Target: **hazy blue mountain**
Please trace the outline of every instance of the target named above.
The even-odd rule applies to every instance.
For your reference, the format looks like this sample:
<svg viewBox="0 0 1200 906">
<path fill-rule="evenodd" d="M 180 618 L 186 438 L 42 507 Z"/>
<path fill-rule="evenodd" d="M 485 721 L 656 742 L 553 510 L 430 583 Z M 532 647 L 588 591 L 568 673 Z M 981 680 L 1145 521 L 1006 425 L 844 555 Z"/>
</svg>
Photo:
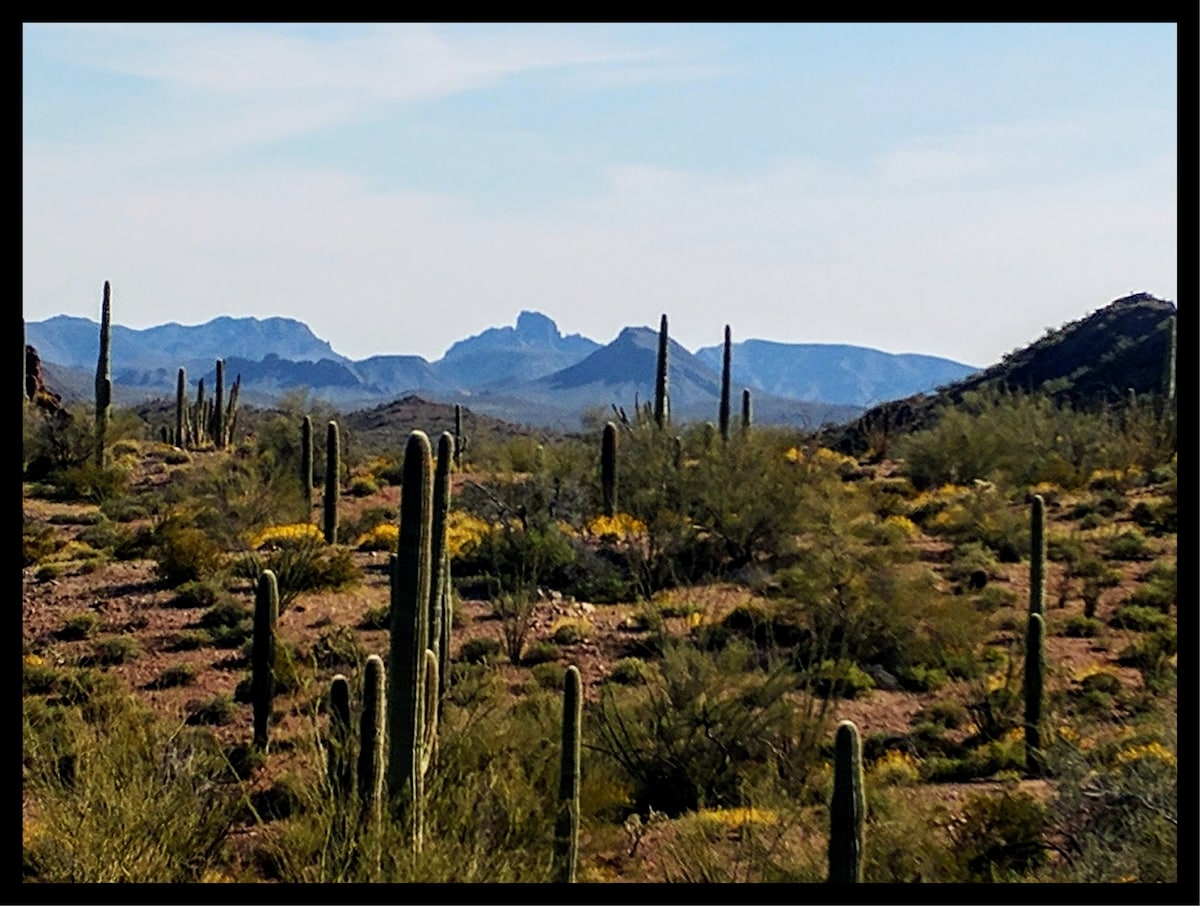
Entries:
<svg viewBox="0 0 1200 906">
<path fill-rule="evenodd" d="M 977 371 L 973 366 L 934 356 L 915 354 L 892 354 L 868 348 L 841 344 L 790 344 L 753 339 L 733 344 L 731 360 L 732 380 L 736 386 L 765 391 L 776 396 L 857 406 L 867 406 L 928 391 L 961 379 Z M 722 368 L 723 344 L 700 348 L 695 355 L 712 368 Z"/>
<path fill-rule="evenodd" d="M 274 317 L 264 319 L 221 316 L 201 325 L 166 324 L 143 329 L 135 329 L 116 324 L 112 326 L 112 365 L 114 372 L 126 368 L 141 371 L 163 367 L 174 376 L 181 365 L 190 368 L 202 362 L 237 357 L 259 362 L 269 354 L 296 362 L 328 360 L 350 363 L 347 358 L 336 353 L 327 341 L 318 339 L 304 323 L 290 318 Z M 26 323 L 26 342 L 36 347 L 43 360 L 73 368 L 95 369 L 99 345 L 99 323 L 90 319 L 59 315 L 43 321 Z"/>
<path fill-rule="evenodd" d="M 422 357 L 414 355 L 378 355 L 354 363 L 353 368 L 366 384 L 377 389 L 380 394 L 395 397 L 401 397 L 412 391 L 434 391 L 445 394 L 463 393 L 465 388 L 456 382 L 445 380 L 432 364 Z"/>
<path fill-rule="evenodd" d="M 578 362 L 601 345 L 579 334 L 562 335 L 553 320 L 539 312 L 521 311 L 514 326 L 491 328 L 453 344 L 441 359 L 433 363 L 434 372 L 448 385 L 475 390 L 508 382 L 532 380 L 559 371 Z"/>
<path fill-rule="evenodd" d="M 653 402 L 659 332 L 648 327 L 627 327 L 611 342 L 570 367 L 539 379 L 510 385 L 493 409 L 491 398 L 475 396 L 470 403 L 475 409 L 516 421 L 517 412 L 511 407 L 514 400 L 523 400 L 545 410 L 556 409 L 578 422 L 578 414 L 589 408 L 619 406 L 633 419 L 635 403 Z M 668 389 L 671 418 L 676 421 L 718 421 L 721 375 L 672 339 L 669 344 Z M 786 400 L 764 392 L 753 392 L 752 405 L 757 420 L 811 426 L 852 418 L 862 410 L 858 407 Z M 732 390 L 731 415 L 740 419 L 741 386 Z"/>
</svg>

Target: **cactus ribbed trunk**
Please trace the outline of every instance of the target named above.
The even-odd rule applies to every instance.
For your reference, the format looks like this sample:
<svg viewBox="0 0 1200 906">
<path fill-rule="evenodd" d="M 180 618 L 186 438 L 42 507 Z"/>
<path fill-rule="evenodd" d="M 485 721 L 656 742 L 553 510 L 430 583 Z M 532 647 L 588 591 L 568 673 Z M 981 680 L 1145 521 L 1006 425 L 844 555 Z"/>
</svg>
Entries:
<svg viewBox="0 0 1200 906">
<path fill-rule="evenodd" d="M 1047 547 L 1044 528 L 1045 514 L 1044 498 L 1040 495 L 1034 495 L 1031 506 L 1031 552 L 1029 613 L 1045 614 L 1045 566 Z"/>
<path fill-rule="evenodd" d="M 303 496 L 306 507 L 306 522 L 311 522 L 312 516 L 314 463 L 313 458 L 313 428 L 311 416 L 305 415 L 301 423 L 301 451 L 300 476 Z"/>
<path fill-rule="evenodd" d="M 830 808 L 829 867 L 829 882 L 834 883 L 856 883 L 862 881 L 865 817 L 865 794 L 864 790 L 861 743 L 858 728 L 852 721 L 844 720 L 838 724 L 835 741 L 834 785 Z"/>
<path fill-rule="evenodd" d="M 603 511 L 605 516 L 612 518 L 616 512 L 617 504 L 617 429 L 615 424 L 609 420 L 603 430 L 601 456 L 601 476 Z"/>
<path fill-rule="evenodd" d="M 731 404 L 730 394 L 731 390 L 731 327 L 727 324 L 724 329 L 724 336 L 723 359 L 718 423 L 722 439 L 727 441 L 729 437 Z"/>
<path fill-rule="evenodd" d="M 111 369 L 111 291 L 109 282 L 105 281 L 103 289 L 101 320 L 99 336 L 99 350 L 95 382 L 95 439 L 94 460 L 96 467 L 104 467 L 105 461 L 107 430 L 111 410 L 112 392 Z"/>
<path fill-rule="evenodd" d="M 204 379 L 202 376 L 198 382 L 197 396 L 193 418 L 193 428 L 194 442 L 196 446 L 202 445 L 205 435 L 204 423 L 205 403 L 205 384 Z"/>
<path fill-rule="evenodd" d="M 251 691 L 254 731 L 254 747 L 265 752 L 268 746 L 270 716 L 274 691 L 274 671 L 275 625 L 278 614 L 278 587 L 275 572 L 265 569 L 260 575 L 257 582 L 253 631 Z"/>
<path fill-rule="evenodd" d="M 749 389 L 743 389 L 742 396 L 742 428 L 743 432 L 748 432 L 751 425 L 751 394 Z"/>
<path fill-rule="evenodd" d="M 449 559 L 447 548 L 447 528 L 451 499 L 451 470 L 455 453 L 454 436 L 444 431 L 439 438 L 434 480 L 431 553 L 431 574 L 428 619 L 429 635 L 428 648 L 434 652 L 439 668 L 440 685 L 444 686 L 449 673 L 448 626 L 444 625 L 450 618 L 447 608 L 450 588 Z M 443 689 L 438 688 L 439 698 Z"/>
<path fill-rule="evenodd" d="M 186 371 L 184 367 L 180 367 L 178 371 L 177 382 L 175 430 L 175 444 L 182 449 L 186 447 Z"/>
<path fill-rule="evenodd" d="M 350 695 L 348 679 L 344 674 L 336 674 L 331 681 L 329 705 L 330 715 L 330 727 L 327 757 L 327 772 L 335 800 L 343 807 L 348 806 L 353 788 L 353 769 Z"/>
<path fill-rule="evenodd" d="M 363 677 L 362 710 L 360 721 L 359 743 L 360 747 L 357 766 L 357 779 L 358 795 L 363 819 L 377 826 L 380 821 L 384 772 L 385 704 L 385 670 L 382 658 L 377 655 L 370 655 L 366 660 Z"/>
<path fill-rule="evenodd" d="M 665 313 L 661 316 L 658 344 L 655 392 L 653 415 L 657 425 L 661 430 L 669 421 L 668 358 L 669 350 L 668 319 Z"/>
<path fill-rule="evenodd" d="M 577 863 L 580 804 L 579 799 L 580 793 L 581 677 L 578 668 L 572 664 L 565 672 L 564 679 L 560 779 L 555 835 L 553 880 L 557 883 L 574 883 Z"/>
<path fill-rule="evenodd" d="M 1045 621 L 1041 613 L 1030 613 L 1027 626 L 1025 668 L 1024 673 L 1024 735 L 1027 774 L 1038 778 L 1045 773 L 1044 753 L 1042 747 L 1041 732 L 1043 709 L 1045 662 Z"/>
<path fill-rule="evenodd" d="M 238 400 L 240 389 L 240 372 L 236 377 L 231 388 L 223 426 L 224 436 L 223 445 L 227 446 L 233 442 L 238 412 Z"/>
<path fill-rule="evenodd" d="M 463 416 L 462 407 L 459 403 L 454 406 L 454 462 L 456 470 L 461 471 L 463 466 L 463 460 L 465 448 L 465 438 L 463 432 Z"/>
<path fill-rule="evenodd" d="M 325 487 L 323 502 L 323 518 L 324 537 L 327 544 L 335 544 L 337 536 L 338 518 L 340 455 L 339 446 L 339 431 L 336 421 L 329 421 L 327 429 Z"/>
<path fill-rule="evenodd" d="M 223 409 L 225 401 L 224 390 L 225 386 L 224 363 L 223 359 L 217 359 L 215 365 L 215 388 L 210 433 L 215 447 L 219 450 L 225 448 L 224 429 L 224 414 Z"/>
<path fill-rule="evenodd" d="M 431 578 L 433 477 L 432 454 L 428 437 L 423 431 L 413 431 L 406 446 L 400 503 L 397 554 L 392 577 L 390 649 L 387 702 L 389 735 L 387 785 L 394 812 L 415 853 L 421 850 L 423 827 L 423 769 L 425 738 L 425 653 L 428 647 L 427 611 Z"/>
</svg>

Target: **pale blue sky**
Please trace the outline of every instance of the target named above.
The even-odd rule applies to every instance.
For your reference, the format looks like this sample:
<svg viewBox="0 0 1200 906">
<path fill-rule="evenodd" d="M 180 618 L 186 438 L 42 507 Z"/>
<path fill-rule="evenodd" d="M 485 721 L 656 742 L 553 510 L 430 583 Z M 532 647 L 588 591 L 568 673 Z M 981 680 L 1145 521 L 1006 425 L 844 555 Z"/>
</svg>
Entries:
<svg viewBox="0 0 1200 906">
<path fill-rule="evenodd" d="M 1177 299 L 1177 56 L 1175 24 L 50 24 L 23 25 L 23 306 L 27 321 L 64 313 L 98 319 L 101 284 L 112 281 L 117 324 L 202 323 L 217 315 L 295 317 L 350 358 L 398 352 L 438 359 L 452 341 L 539 309 L 570 331 L 607 343 L 626 325 L 654 325 L 665 311 L 674 337 L 690 349 L 719 343 L 726 322 L 736 339 L 850 343 L 895 352 L 921 352 L 981 366 L 1133 290 Z"/>
</svg>

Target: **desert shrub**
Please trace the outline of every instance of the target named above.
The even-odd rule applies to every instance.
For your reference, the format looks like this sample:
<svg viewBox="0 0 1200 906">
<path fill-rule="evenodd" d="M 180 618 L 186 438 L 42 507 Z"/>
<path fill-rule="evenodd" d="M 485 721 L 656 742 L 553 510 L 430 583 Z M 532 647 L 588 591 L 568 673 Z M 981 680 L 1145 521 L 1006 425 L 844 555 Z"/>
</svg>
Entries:
<svg viewBox="0 0 1200 906">
<path fill-rule="evenodd" d="M 1173 578 L 1169 584 L 1156 582 L 1142 584 L 1129 595 L 1125 602 L 1125 606 L 1154 610 L 1164 615 L 1168 614 L 1171 608 L 1176 602 L 1176 590 Z"/>
<path fill-rule="evenodd" d="M 1047 822 L 1046 809 L 1037 799 L 1027 793 L 1007 791 L 998 796 L 979 795 L 969 800 L 962 813 L 961 821 L 952 826 L 951 835 L 957 860 L 972 883 L 1017 880 L 1045 863 L 1047 849 L 1044 838 Z"/>
<path fill-rule="evenodd" d="M 545 641 L 541 641 L 531 644 L 525 651 L 521 661 L 525 665 L 532 666 L 557 660 L 562 656 L 558 646 L 551 642 Z"/>
<path fill-rule="evenodd" d="M 231 596 L 220 582 L 212 577 L 201 581 L 193 580 L 185 582 L 176 588 L 173 596 L 169 606 L 181 608 L 211 608 L 220 603 L 231 600 Z"/>
<path fill-rule="evenodd" d="M 501 631 L 505 651 L 511 664 L 519 664 L 524 650 L 525 642 L 532 628 L 539 601 L 536 596 L 527 592 L 501 593 L 492 600 L 493 611 L 501 622 Z"/>
<path fill-rule="evenodd" d="M 175 634 L 170 643 L 167 650 L 174 651 L 186 651 L 199 649 L 211 641 L 211 637 L 208 633 L 190 630 Z"/>
<path fill-rule="evenodd" d="M 938 700 L 919 710 L 913 717 L 913 724 L 925 722 L 949 729 L 953 729 L 964 726 L 969 722 L 970 718 L 969 712 L 963 704 L 954 700 Z"/>
<path fill-rule="evenodd" d="M 85 612 L 70 616 L 58 633 L 58 637 L 64 640 L 76 640 L 88 638 L 95 634 L 102 625 L 102 620 L 97 614 L 90 612 Z"/>
<path fill-rule="evenodd" d="M 60 499 L 83 501 L 98 503 L 117 498 L 125 494 L 129 484 L 129 477 L 127 469 L 120 465 L 97 466 L 90 461 L 64 469 L 56 478 Z"/>
<path fill-rule="evenodd" d="M 23 566 L 28 567 L 53 554 L 57 548 L 57 544 L 54 531 L 50 526 L 32 519 L 26 516 L 23 520 L 22 539 L 22 550 Z"/>
<path fill-rule="evenodd" d="M 1142 528 L 1154 535 L 1163 535 L 1177 532 L 1177 500 L 1173 497 L 1162 501 L 1140 501 L 1133 506 L 1130 515 L 1134 522 Z"/>
<path fill-rule="evenodd" d="M 1134 605 L 1126 603 L 1118 607 L 1110 619 L 1109 624 L 1115 628 L 1126 629 L 1138 632 L 1149 632 L 1163 629 L 1171 624 L 1170 617 L 1161 611 L 1156 609 Z"/>
<path fill-rule="evenodd" d="M 97 641 L 94 646 L 94 652 L 89 661 L 103 666 L 125 664 L 139 656 L 141 652 L 141 647 L 138 641 L 134 638 L 126 636 L 115 636 Z"/>
<path fill-rule="evenodd" d="M 621 658 L 615 662 L 606 679 L 622 685 L 645 685 L 653 675 L 653 668 L 646 662 L 639 658 Z"/>
<path fill-rule="evenodd" d="M 390 604 L 384 604 L 368 608 L 359 624 L 359 629 L 378 630 L 383 630 L 390 629 Z"/>
<path fill-rule="evenodd" d="M 194 683 L 199 673 L 198 665 L 191 663 L 181 663 L 164 668 L 152 682 L 152 688 L 163 689 L 190 685 Z"/>
<path fill-rule="evenodd" d="M 237 707 L 232 696 L 227 693 L 219 693 L 190 707 L 186 723 L 190 725 L 226 725 L 233 722 L 237 714 Z"/>
<path fill-rule="evenodd" d="M 551 636 L 553 642 L 558 645 L 567 645 L 576 644 L 585 640 L 590 637 L 592 630 L 592 625 L 585 620 L 579 619 L 565 618 L 556 622 L 552 629 Z"/>
<path fill-rule="evenodd" d="M 343 668 L 356 669 L 365 661 L 368 653 L 352 629 L 346 626 L 334 626 L 321 631 L 312 647 L 311 655 L 318 667 L 333 670 L 339 670 Z"/>
<path fill-rule="evenodd" d="M 1145 537 L 1134 528 L 1121 533 L 1107 540 L 1103 547 L 1103 556 L 1108 559 L 1127 561 L 1149 559 L 1152 555 L 1147 545 Z"/>
<path fill-rule="evenodd" d="M 368 531 L 358 534 L 353 542 L 353 546 L 360 551 L 375 551 L 392 552 L 396 550 L 398 542 L 399 530 L 398 524 L 388 523 L 380 523 Z"/>
<path fill-rule="evenodd" d="M 222 548 L 204 532 L 177 516 L 169 516 L 155 530 L 154 546 L 155 572 L 168 586 L 174 587 L 190 581 L 209 579 L 223 564 Z"/>
<path fill-rule="evenodd" d="M 1001 609 L 1015 606 L 1020 599 L 1018 594 L 1010 588 L 1006 588 L 1000 585 L 987 585 L 973 599 L 975 607 L 979 610 L 989 613 Z"/>
<path fill-rule="evenodd" d="M 347 493 L 353 497 L 366 497 L 378 493 L 379 487 L 376 481 L 372 476 L 366 475 L 360 475 L 352 478 Z"/>
<path fill-rule="evenodd" d="M 459 660 L 471 664 L 486 664 L 500 653 L 502 647 L 499 640 L 489 637 L 477 637 L 463 641 L 459 651 Z"/>
<path fill-rule="evenodd" d="M 784 696 L 802 685 L 802 678 L 785 666 L 766 673 L 744 671 L 752 652 L 745 644 L 731 644 L 714 657 L 685 644 L 668 647 L 659 670 L 645 686 L 621 687 L 613 683 L 604 684 L 588 738 L 597 740 L 596 749 L 621 768 L 631 787 L 632 805 L 641 814 L 652 808 L 673 815 L 703 807 L 743 806 L 747 786 L 770 776 L 785 776 L 798 785 L 816 759 L 825 723 L 823 706 L 798 708 Z"/>
<path fill-rule="evenodd" d="M 1060 635 L 1076 638 L 1092 638 L 1098 636 L 1103 631 L 1103 623 L 1098 619 L 1077 614 L 1070 617 L 1055 627 L 1055 632 Z"/>
<path fill-rule="evenodd" d="M 871 677 L 856 664 L 845 660 L 837 661 L 827 658 L 809 672 L 813 683 L 813 690 L 816 694 L 825 698 L 839 698 L 852 699 L 874 688 L 875 684 Z"/>
<path fill-rule="evenodd" d="M 946 670 L 939 667 L 931 667 L 924 664 L 913 664 L 903 666 L 897 670 L 896 677 L 900 687 L 908 691 L 923 693 L 935 691 L 943 686 L 949 678 Z"/>
<path fill-rule="evenodd" d="M 236 572 L 240 576 L 254 580 L 266 569 L 274 571 L 277 580 L 280 611 L 284 610 L 304 591 L 342 588 L 361 580 L 361 572 L 350 551 L 344 548 L 327 546 L 323 540 L 306 535 L 286 544 L 281 544 L 271 550 L 246 552 L 237 565 Z"/>
</svg>

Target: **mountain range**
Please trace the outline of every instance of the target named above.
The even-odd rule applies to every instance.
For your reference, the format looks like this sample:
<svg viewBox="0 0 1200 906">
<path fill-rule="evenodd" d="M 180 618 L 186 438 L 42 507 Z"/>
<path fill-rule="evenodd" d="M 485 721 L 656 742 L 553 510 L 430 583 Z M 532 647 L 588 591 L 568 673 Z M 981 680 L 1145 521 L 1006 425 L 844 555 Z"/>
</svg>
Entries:
<svg viewBox="0 0 1200 906">
<path fill-rule="evenodd" d="M 299 389 L 346 411 L 374 407 L 411 394 L 436 402 L 461 402 L 477 412 L 521 424 L 567 429 L 578 427 L 582 413 L 589 409 L 632 406 L 653 396 L 658 333 L 649 327 L 626 327 L 606 346 L 578 334 L 564 335 L 544 313 L 521 311 L 514 326 L 492 327 L 454 343 L 441 359 L 431 362 L 417 355 L 379 355 L 356 361 L 339 354 L 302 322 L 287 318 L 217 318 L 194 327 L 171 323 L 140 330 L 113 324 L 111 350 L 115 401 L 126 405 L 175 395 L 178 368 L 184 367 L 191 394 L 201 376 L 212 387 L 216 358 L 223 358 L 228 381 L 240 374 L 242 401 L 264 407 Z M 754 421 L 812 427 L 851 420 L 874 403 L 928 391 L 976 372 L 972 366 L 933 356 L 896 355 L 851 345 L 789 344 L 752 339 L 732 345 L 733 407 L 739 408 L 742 388 L 751 390 Z M 25 324 L 26 341 L 37 349 L 49 384 L 68 402 L 91 399 L 98 344 L 98 322 L 61 315 Z M 705 347 L 694 353 L 670 341 L 669 380 L 672 415 L 681 420 L 715 420 L 719 401 L 722 346 Z"/>
</svg>

